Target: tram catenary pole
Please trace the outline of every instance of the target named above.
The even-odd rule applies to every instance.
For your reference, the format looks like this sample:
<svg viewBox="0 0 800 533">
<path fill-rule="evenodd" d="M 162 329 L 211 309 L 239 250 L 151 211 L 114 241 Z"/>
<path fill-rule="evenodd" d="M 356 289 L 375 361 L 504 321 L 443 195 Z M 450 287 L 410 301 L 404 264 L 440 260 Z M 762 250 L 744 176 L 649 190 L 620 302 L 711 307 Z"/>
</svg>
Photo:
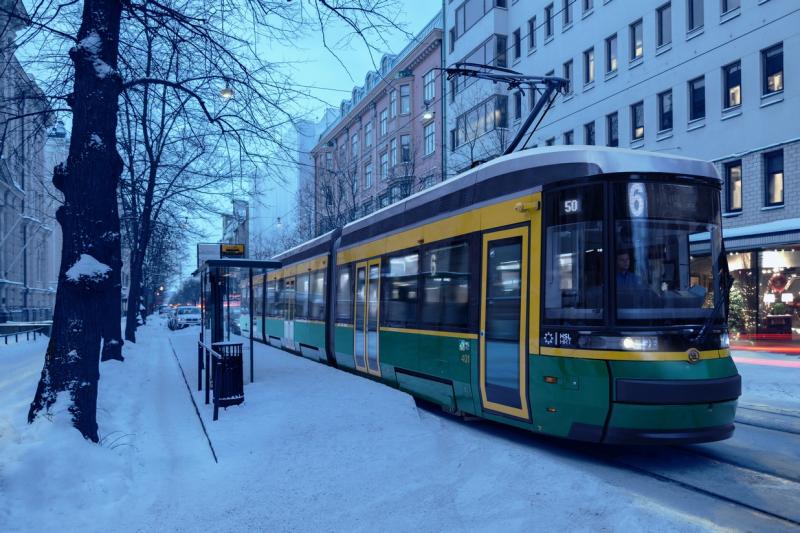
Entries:
<svg viewBox="0 0 800 533">
<path fill-rule="evenodd" d="M 448 80 L 458 76 L 462 76 L 488 80 L 494 83 L 508 83 L 508 90 L 516 89 L 534 91 L 542 90 L 541 96 L 518 131 L 516 135 L 502 155 L 512 154 L 520 143 L 533 122 L 543 109 L 545 114 L 549 109 L 551 101 L 558 92 L 565 93 L 570 82 L 564 78 L 552 76 L 530 76 L 508 68 L 469 62 L 459 62 L 448 68 L 444 69 L 448 76 Z M 543 118 L 544 114 L 540 117 L 537 127 Z M 535 127 L 529 137 L 534 133 Z"/>
</svg>

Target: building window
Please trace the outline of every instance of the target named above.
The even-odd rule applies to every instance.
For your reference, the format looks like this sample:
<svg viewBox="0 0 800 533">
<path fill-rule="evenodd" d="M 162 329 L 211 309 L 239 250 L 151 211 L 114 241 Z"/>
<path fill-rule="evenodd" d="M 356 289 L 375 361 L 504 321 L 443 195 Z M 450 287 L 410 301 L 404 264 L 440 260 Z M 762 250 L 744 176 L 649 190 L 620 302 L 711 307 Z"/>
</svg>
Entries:
<svg viewBox="0 0 800 533">
<path fill-rule="evenodd" d="M 380 114 L 380 133 L 381 137 L 385 136 L 388 131 L 388 123 L 387 110 L 383 109 Z"/>
<path fill-rule="evenodd" d="M 593 9 L 593 0 L 583 0 L 583 12 L 585 13 Z"/>
<path fill-rule="evenodd" d="M 388 164 L 388 154 L 385 152 L 380 155 L 380 169 L 381 179 L 384 180 L 388 178 L 389 165 Z"/>
<path fill-rule="evenodd" d="M 333 167 L 333 155 L 330 151 L 325 154 L 325 166 L 326 170 L 331 171 L 332 171 Z"/>
<path fill-rule="evenodd" d="M 397 163 L 397 139 L 393 138 L 390 142 L 390 148 L 389 152 L 390 156 L 390 164 L 393 168 Z"/>
<path fill-rule="evenodd" d="M 606 128 L 607 146 L 611 147 L 615 147 L 619 146 L 618 125 L 618 113 L 614 112 L 606 116 Z"/>
<path fill-rule="evenodd" d="M 373 141 L 373 130 L 372 121 L 370 121 L 365 124 L 364 133 L 364 143 L 366 148 L 372 147 Z"/>
<path fill-rule="evenodd" d="M 672 37 L 671 10 L 671 3 L 667 3 L 657 9 L 657 46 L 660 47 L 671 43 Z"/>
<path fill-rule="evenodd" d="M 401 135 L 401 162 L 411 162 L 411 154 L 410 135 Z"/>
<path fill-rule="evenodd" d="M 358 157 L 359 149 L 359 138 L 358 134 L 353 134 L 351 138 L 351 153 L 353 158 L 354 158 Z"/>
<path fill-rule="evenodd" d="M 723 96 L 724 108 L 729 108 L 736 107 L 741 105 L 741 62 L 739 61 L 723 67 L 723 74 L 724 92 Z"/>
<path fill-rule="evenodd" d="M 765 191 L 766 195 L 765 204 L 769 206 L 783 205 L 784 201 L 784 181 L 783 152 L 781 149 L 773 152 L 765 153 L 763 157 L 764 158 L 765 178 Z"/>
<path fill-rule="evenodd" d="M 705 88 L 704 77 L 699 77 L 689 82 L 689 121 L 701 119 L 705 117 Z"/>
<path fill-rule="evenodd" d="M 567 94 L 572 94 L 573 90 L 573 85 L 572 81 L 573 77 L 573 61 L 569 60 L 563 64 L 563 77 L 567 82 L 567 86 L 566 90 Z"/>
<path fill-rule="evenodd" d="M 456 32 L 455 28 L 454 27 L 449 29 L 449 53 L 453 53 L 456 39 L 457 39 Z"/>
<path fill-rule="evenodd" d="M 528 22 L 528 44 L 529 50 L 535 50 L 536 46 L 536 17 L 532 17 Z"/>
<path fill-rule="evenodd" d="M 762 51 L 763 93 L 765 95 L 783 91 L 783 46 L 782 43 Z"/>
<path fill-rule="evenodd" d="M 544 8 L 545 28 L 545 39 L 551 38 L 553 35 L 553 4 L 551 3 Z"/>
<path fill-rule="evenodd" d="M 563 25 L 565 28 L 570 25 L 573 21 L 572 12 L 572 5 L 575 0 L 563 0 L 563 9 L 562 7 L 563 15 Z"/>
<path fill-rule="evenodd" d="M 563 134 L 563 144 L 566 145 L 573 145 L 574 143 L 574 132 L 573 130 L 569 130 Z"/>
<path fill-rule="evenodd" d="M 726 208 L 727 212 L 736 212 L 742 210 L 742 167 L 741 160 L 725 163 L 726 198 Z"/>
<path fill-rule="evenodd" d="M 589 84 L 594 82 L 595 74 L 594 47 L 583 52 L 584 74 L 584 85 Z"/>
<path fill-rule="evenodd" d="M 409 114 L 411 110 L 410 99 L 410 85 L 406 84 L 400 86 L 400 114 L 404 115 Z"/>
<path fill-rule="evenodd" d="M 507 67 L 507 36 L 503 35 L 496 35 L 495 37 L 496 49 L 493 55 L 496 62 L 496 66 Z M 488 62 L 491 63 L 491 60 Z"/>
<path fill-rule="evenodd" d="M 364 177 L 365 175 L 365 188 L 369 188 L 372 186 L 373 178 L 373 174 L 372 165 L 373 164 L 369 163 L 365 166 Z"/>
<path fill-rule="evenodd" d="M 605 39 L 606 57 L 606 72 L 609 73 L 617 71 L 617 35 L 615 34 Z"/>
<path fill-rule="evenodd" d="M 630 41 L 630 60 L 632 61 L 643 57 L 643 23 L 641 19 L 629 25 Z"/>
<path fill-rule="evenodd" d="M 432 121 L 424 127 L 424 138 L 425 154 L 426 156 L 434 153 L 435 149 L 435 122 Z"/>
<path fill-rule="evenodd" d="M 634 141 L 643 139 L 644 135 L 644 109 L 643 102 L 639 102 L 631 105 L 631 136 Z"/>
<path fill-rule="evenodd" d="M 390 91 L 390 96 L 389 109 L 390 117 L 393 118 L 397 115 L 397 91 L 395 90 Z"/>
<path fill-rule="evenodd" d="M 513 96 L 514 106 L 514 119 L 517 120 L 521 119 L 522 111 L 522 91 L 516 91 Z"/>
<path fill-rule="evenodd" d="M 528 92 L 528 103 L 529 109 L 531 112 L 534 108 L 536 104 L 536 91 L 531 89 Z"/>
<path fill-rule="evenodd" d="M 427 103 L 432 101 L 435 97 L 435 70 L 431 70 L 427 73 L 426 73 L 423 79 L 423 89 L 424 101 Z"/>
<path fill-rule="evenodd" d="M 687 31 L 690 32 L 697 30 L 703 27 L 704 23 L 704 10 L 703 8 L 704 0 L 687 0 Z"/>
<path fill-rule="evenodd" d="M 555 145 L 555 138 L 553 137 L 546 139 L 545 144 L 545 146 L 551 146 Z"/>
<path fill-rule="evenodd" d="M 739 8 L 740 6 L 740 0 L 722 0 L 722 13 L 724 14 Z"/>
<path fill-rule="evenodd" d="M 665 131 L 673 129 L 673 114 L 672 95 L 672 91 L 670 90 L 658 94 L 658 115 L 659 119 L 658 123 L 659 131 Z"/>
<path fill-rule="evenodd" d="M 518 29 L 514 30 L 512 36 L 513 34 L 513 52 L 515 60 L 521 58 L 521 35 L 519 27 Z"/>
<path fill-rule="evenodd" d="M 456 126 L 454 136 L 455 146 L 459 146 L 476 139 L 482 135 L 498 128 L 507 128 L 508 97 L 504 95 L 494 95 L 456 118 Z"/>
<path fill-rule="evenodd" d="M 583 126 L 584 132 L 584 144 L 589 145 L 595 145 L 596 142 L 595 137 L 595 122 L 593 121 L 588 123 Z"/>
</svg>

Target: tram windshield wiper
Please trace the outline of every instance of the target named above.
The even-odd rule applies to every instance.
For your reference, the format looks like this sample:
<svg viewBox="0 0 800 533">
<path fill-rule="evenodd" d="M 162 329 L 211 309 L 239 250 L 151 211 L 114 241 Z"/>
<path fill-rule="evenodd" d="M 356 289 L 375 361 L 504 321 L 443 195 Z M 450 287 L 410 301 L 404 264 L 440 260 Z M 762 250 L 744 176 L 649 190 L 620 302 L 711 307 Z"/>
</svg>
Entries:
<svg viewBox="0 0 800 533">
<path fill-rule="evenodd" d="M 514 152 L 535 119 L 541 113 L 538 122 L 529 135 L 522 147 L 524 149 L 551 106 L 558 92 L 565 94 L 570 83 L 567 79 L 553 76 L 535 76 L 527 75 L 511 69 L 485 64 L 466 62 L 458 62 L 451 67 L 444 69 L 448 76 L 448 81 L 457 76 L 462 76 L 488 80 L 494 83 L 508 83 L 508 90 L 533 91 L 542 94 L 509 145 L 502 155 L 507 155 Z"/>
</svg>

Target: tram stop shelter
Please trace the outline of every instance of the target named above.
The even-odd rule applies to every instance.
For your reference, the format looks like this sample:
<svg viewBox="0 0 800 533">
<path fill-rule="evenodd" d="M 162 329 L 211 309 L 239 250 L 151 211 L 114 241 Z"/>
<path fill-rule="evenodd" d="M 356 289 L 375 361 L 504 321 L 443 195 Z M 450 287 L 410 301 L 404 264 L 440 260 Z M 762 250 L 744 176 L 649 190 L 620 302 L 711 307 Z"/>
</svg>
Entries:
<svg viewBox="0 0 800 533">
<path fill-rule="evenodd" d="M 198 391 L 202 391 L 205 384 L 205 403 L 209 405 L 213 391 L 214 411 L 214 421 L 218 416 L 218 408 L 242 403 L 244 399 L 244 360 L 249 358 L 249 380 L 253 383 L 253 344 L 255 338 L 259 338 L 264 280 L 268 271 L 280 268 L 281 263 L 277 261 L 254 260 L 237 258 L 220 258 L 203 260 L 195 274 L 200 277 L 201 289 L 200 300 L 201 320 L 198 344 Z"/>
</svg>

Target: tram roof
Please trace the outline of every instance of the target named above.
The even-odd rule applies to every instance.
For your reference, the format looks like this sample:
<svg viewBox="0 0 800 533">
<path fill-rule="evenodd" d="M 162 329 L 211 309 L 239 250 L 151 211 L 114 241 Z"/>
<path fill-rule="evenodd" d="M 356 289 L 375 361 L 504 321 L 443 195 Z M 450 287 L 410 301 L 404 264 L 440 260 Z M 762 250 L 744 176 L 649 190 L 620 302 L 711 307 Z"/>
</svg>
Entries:
<svg viewBox="0 0 800 533">
<path fill-rule="evenodd" d="M 413 226 L 424 221 L 451 214 L 475 205 L 513 195 L 525 194 L 559 182 L 620 173 L 644 174 L 657 173 L 690 176 L 708 180 L 718 186 L 720 178 L 713 164 L 702 160 L 637 150 L 592 146 L 569 145 L 531 149 L 499 157 L 430 188 L 411 195 L 403 201 L 393 204 L 346 225 L 342 231 L 342 246 L 347 246 L 396 229 Z"/>
</svg>

